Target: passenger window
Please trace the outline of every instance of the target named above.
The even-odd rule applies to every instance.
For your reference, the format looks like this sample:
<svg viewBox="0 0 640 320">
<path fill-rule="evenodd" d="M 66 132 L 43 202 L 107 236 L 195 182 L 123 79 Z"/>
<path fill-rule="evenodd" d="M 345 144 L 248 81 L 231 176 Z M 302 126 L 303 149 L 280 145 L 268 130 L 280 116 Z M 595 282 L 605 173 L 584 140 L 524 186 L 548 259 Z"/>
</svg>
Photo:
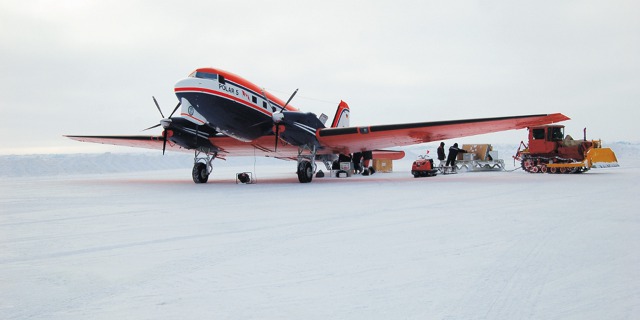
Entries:
<svg viewBox="0 0 640 320">
<path fill-rule="evenodd" d="M 266 109 L 267 109 L 267 103 L 263 101 L 263 108 Z"/>
<path fill-rule="evenodd" d="M 257 98 L 254 96 L 252 96 L 252 102 L 257 104 Z"/>
<path fill-rule="evenodd" d="M 224 76 L 220 75 L 218 78 L 220 84 L 225 84 L 225 80 Z"/>
</svg>

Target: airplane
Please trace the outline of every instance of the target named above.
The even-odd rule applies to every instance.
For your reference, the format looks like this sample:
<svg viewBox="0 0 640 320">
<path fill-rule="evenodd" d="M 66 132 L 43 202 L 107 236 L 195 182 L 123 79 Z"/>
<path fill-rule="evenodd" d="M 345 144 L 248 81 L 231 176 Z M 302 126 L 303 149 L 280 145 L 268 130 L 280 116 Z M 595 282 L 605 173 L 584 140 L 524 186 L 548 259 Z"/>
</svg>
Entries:
<svg viewBox="0 0 640 320">
<path fill-rule="evenodd" d="M 329 127 L 324 126 L 328 117 L 323 114 L 319 117 L 315 113 L 301 111 L 290 104 L 298 90 L 285 102 L 257 85 L 233 73 L 216 68 L 205 67 L 197 69 L 175 84 L 174 90 L 178 103 L 169 116 L 165 117 L 154 96 L 153 100 L 162 117 L 159 123 L 144 130 L 163 126 L 162 135 L 128 135 L 108 136 L 66 135 L 70 140 L 162 150 L 163 154 L 167 150 L 195 152 L 192 176 L 194 183 L 206 183 L 213 169 L 212 161 L 217 158 L 224 159 L 229 156 L 263 156 L 296 161 L 296 172 L 300 183 L 310 183 L 317 170 L 316 161 L 324 163 L 329 171 L 332 163 L 342 154 L 363 153 L 365 161 L 365 174 L 369 160 L 376 158 L 398 159 L 404 157 L 404 152 L 384 149 L 389 148 L 542 125 L 568 120 L 567 116 L 560 113 L 409 123 L 363 126 L 350 126 L 350 108 L 344 100 L 339 103 L 334 118 Z M 180 116 L 173 116 L 180 107 Z"/>
</svg>

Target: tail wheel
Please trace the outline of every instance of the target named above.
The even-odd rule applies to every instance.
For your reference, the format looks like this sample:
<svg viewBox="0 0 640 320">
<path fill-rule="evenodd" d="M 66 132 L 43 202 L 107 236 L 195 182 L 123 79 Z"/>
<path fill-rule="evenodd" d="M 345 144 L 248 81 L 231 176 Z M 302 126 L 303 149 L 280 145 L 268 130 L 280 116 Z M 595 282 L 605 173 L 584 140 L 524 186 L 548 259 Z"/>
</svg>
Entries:
<svg viewBox="0 0 640 320">
<path fill-rule="evenodd" d="M 308 183 L 312 181 L 313 175 L 313 169 L 311 164 L 310 161 L 303 161 L 298 164 L 297 176 L 298 175 L 299 183 Z"/>
</svg>

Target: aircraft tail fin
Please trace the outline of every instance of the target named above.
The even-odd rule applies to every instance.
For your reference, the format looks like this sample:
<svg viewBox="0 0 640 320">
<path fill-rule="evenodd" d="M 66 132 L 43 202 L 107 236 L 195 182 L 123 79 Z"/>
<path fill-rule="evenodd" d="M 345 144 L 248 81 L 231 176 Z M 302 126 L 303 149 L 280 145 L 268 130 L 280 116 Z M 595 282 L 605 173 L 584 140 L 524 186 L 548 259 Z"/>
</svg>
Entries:
<svg viewBox="0 0 640 320">
<path fill-rule="evenodd" d="M 350 111 L 349 107 L 347 103 L 343 101 L 341 101 L 338 106 L 336 113 L 331 126 L 332 128 L 341 127 L 348 127 L 349 125 L 349 119 Z"/>
</svg>

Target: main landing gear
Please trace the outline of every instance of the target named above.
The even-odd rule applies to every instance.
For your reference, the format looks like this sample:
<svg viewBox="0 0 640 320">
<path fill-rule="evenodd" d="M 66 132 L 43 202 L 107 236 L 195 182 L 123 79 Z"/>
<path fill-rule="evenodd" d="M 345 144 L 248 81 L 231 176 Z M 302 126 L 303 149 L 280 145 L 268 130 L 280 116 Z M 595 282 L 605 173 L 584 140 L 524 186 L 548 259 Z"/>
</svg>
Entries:
<svg viewBox="0 0 640 320">
<path fill-rule="evenodd" d="M 297 175 L 300 183 L 310 183 L 317 168 L 315 163 L 316 155 L 316 146 L 310 148 L 305 146 L 306 147 L 300 147 L 298 151 L 297 168 Z M 209 177 L 213 169 L 212 162 L 216 157 L 218 153 L 210 153 L 196 150 L 194 158 L 194 165 L 192 171 L 192 176 L 193 180 L 196 184 L 207 183 Z"/>
<path fill-rule="evenodd" d="M 218 154 L 216 153 L 211 154 L 199 151 L 195 151 L 194 161 L 194 165 L 192 171 L 192 175 L 193 181 L 197 184 L 203 183 L 207 183 L 209 176 L 213 169 L 212 162 Z"/>
<path fill-rule="evenodd" d="M 311 182 L 316 168 L 315 160 L 316 156 L 316 147 L 314 146 L 310 149 L 307 147 L 300 147 L 298 151 L 298 159 L 297 172 L 298 178 L 300 183 L 307 183 Z M 303 154 L 303 152 L 308 149 L 310 152 L 310 154 Z"/>
</svg>

